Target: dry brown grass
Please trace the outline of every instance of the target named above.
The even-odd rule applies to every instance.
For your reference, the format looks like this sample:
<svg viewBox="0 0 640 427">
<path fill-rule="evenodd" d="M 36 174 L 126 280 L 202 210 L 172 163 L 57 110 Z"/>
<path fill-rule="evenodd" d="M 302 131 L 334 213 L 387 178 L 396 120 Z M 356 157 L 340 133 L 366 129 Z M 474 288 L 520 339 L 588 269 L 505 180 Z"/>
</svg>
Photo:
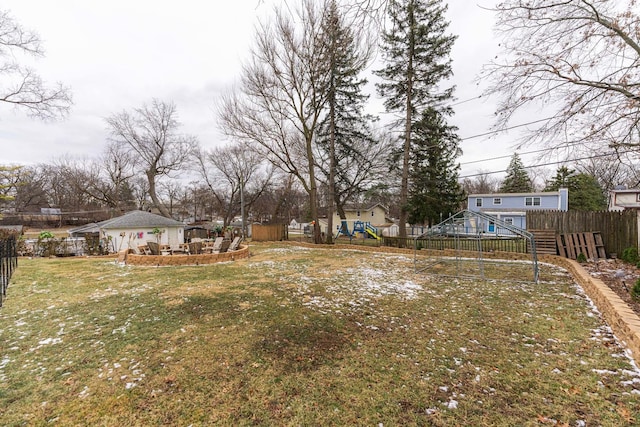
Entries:
<svg viewBox="0 0 640 427">
<path fill-rule="evenodd" d="M 543 265 L 540 284 L 476 281 L 414 275 L 411 257 L 346 250 L 308 249 L 275 245 L 252 245 L 252 259 L 200 267 L 131 268 L 103 260 L 55 259 L 21 260 L 0 314 L 0 419 L 3 425 L 388 425 L 572 425 L 638 425 L 640 378 L 621 348 L 565 271 Z"/>
</svg>

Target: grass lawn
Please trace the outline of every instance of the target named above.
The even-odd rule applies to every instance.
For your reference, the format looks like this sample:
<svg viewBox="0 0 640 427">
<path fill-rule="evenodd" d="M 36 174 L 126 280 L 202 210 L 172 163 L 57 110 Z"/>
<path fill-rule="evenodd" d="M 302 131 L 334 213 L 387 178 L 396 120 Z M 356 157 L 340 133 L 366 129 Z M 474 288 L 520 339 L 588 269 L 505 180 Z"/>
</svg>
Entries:
<svg viewBox="0 0 640 427">
<path fill-rule="evenodd" d="M 21 259 L 0 314 L 0 425 L 156 425 L 332 425 L 395 426 L 404 425 L 465 426 L 623 426 L 640 424 L 640 374 L 569 275 L 556 267 L 541 265 L 540 284 L 433 277 L 414 274 L 412 256 L 263 244 L 251 246 L 253 256 L 247 260 L 209 266 L 150 268 L 120 266 L 104 259 Z"/>
</svg>

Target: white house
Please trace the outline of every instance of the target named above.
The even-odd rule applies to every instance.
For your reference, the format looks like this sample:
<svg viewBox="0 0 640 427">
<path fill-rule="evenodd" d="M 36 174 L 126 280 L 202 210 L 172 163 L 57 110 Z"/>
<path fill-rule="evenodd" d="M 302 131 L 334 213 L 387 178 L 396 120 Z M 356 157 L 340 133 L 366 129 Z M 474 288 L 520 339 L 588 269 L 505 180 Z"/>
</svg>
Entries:
<svg viewBox="0 0 640 427">
<path fill-rule="evenodd" d="M 140 245 L 146 244 L 148 240 L 175 247 L 184 242 L 184 224 L 178 221 L 145 211 L 130 211 L 122 216 L 70 230 L 71 235 L 91 233 L 99 233 L 101 239 L 108 242 L 109 252 L 116 252 L 127 249 L 136 249 Z"/>
<path fill-rule="evenodd" d="M 608 211 L 622 211 L 628 209 L 640 209 L 640 189 L 615 189 L 609 191 L 609 200 Z"/>
</svg>

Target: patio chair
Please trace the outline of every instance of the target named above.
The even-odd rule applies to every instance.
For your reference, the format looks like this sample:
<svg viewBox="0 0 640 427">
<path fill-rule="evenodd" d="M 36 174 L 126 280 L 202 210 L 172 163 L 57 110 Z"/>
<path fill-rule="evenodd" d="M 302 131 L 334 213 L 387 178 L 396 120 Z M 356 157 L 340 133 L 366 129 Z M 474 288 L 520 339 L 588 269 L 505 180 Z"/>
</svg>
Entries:
<svg viewBox="0 0 640 427">
<path fill-rule="evenodd" d="M 188 245 L 189 250 L 189 254 L 198 254 L 202 253 L 202 251 L 203 245 L 201 241 L 194 242 L 193 239 Z"/>
<path fill-rule="evenodd" d="M 233 241 L 230 245 L 228 249 L 230 251 L 234 251 L 238 250 L 240 242 L 241 242 L 242 238 L 240 237 L 235 237 Z"/>
<path fill-rule="evenodd" d="M 222 253 L 227 252 L 228 248 L 230 247 L 231 241 L 229 240 L 225 240 L 223 239 L 219 248 L 217 251 L 213 251 L 213 253 Z"/>
<path fill-rule="evenodd" d="M 212 250 L 213 253 L 219 253 L 222 247 L 224 239 L 223 237 L 219 237 L 217 238 L 216 238 L 213 245 Z"/>
<path fill-rule="evenodd" d="M 158 243 L 157 242 L 149 241 L 148 240 L 147 245 L 152 255 L 160 255 L 160 248 Z"/>
</svg>

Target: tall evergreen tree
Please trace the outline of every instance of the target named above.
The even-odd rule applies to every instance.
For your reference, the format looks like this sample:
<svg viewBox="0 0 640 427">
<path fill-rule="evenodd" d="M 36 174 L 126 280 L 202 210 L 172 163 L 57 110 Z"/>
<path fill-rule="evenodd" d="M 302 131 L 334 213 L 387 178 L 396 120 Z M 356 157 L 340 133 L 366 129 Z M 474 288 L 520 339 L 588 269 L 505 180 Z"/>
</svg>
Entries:
<svg viewBox="0 0 640 427">
<path fill-rule="evenodd" d="M 396 124 L 403 129 L 401 140 L 401 178 L 399 199 L 401 206 L 399 218 L 399 235 L 406 238 L 407 207 L 409 183 L 409 167 L 411 155 L 411 143 L 416 122 L 421 120 L 423 110 L 429 107 L 444 113 L 451 113 L 442 105 L 453 97 L 453 87 L 442 89 L 443 81 L 452 75 L 450 53 L 456 36 L 446 34 L 448 23 L 445 19 L 446 5 L 440 0 L 388 0 L 389 30 L 383 33 L 381 48 L 385 66 L 376 72 L 384 81 L 376 86 L 380 95 L 385 98 L 386 111 L 404 115 Z"/>
<path fill-rule="evenodd" d="M 568 188 L 568 206 L 569 210 L 593 211 L 604 210 L 607 206 L 607 201 L 604 192 L 597 179 L 593 175 L 582 173 L 577 173 L 564 165 L 558 169 L 555 177 L 546 184 L 545 191 L 556 191 L 560 188 Z"/>
<path fill-rule="evenodd" d="M 459 165 L 455 163 L 456 158 L 462 154 L 458 144 L 459 138 L 456 133 L 457 127 L 448 125 L 442 115 L 436 109 L 428 108 L 423 114 L 422 119 L 414 125 L 415 138 L 412 142 L 412 154 L 410 164 L 410 183 L 408 203 L 409 221 L 413 224 L 417 223 L 432 225 L 441 221 L 457 211 L 464 196 L 462 189 L 458 181 L 458 175 Z"/>
<path fill-rule="evenodd" d="M 533 191 L 533 187 L 532 182 L 528 175 L 520 157 L 516 152 L 512 157 L 509 165 L 506 171 L 507 175 L 501 185 L 499 191 L 503 193 L 524 193 Z"/>
<path fill-rule="evenodd" d="M 369 145 L 375 144 L 370 125 L 374 118 L 364 113 L 364 106 L 369 97 L 362 92 L 367 80 L 359 77 L 371 58 L 372 46 L 365 33 L 360 33 L 345 21 L 345 16 L 340 9 L 336 0 L 330 0 L 323 24 L 327 45 L 328 68 L 330 75 L 327 80 L 326 115 L 320 124 L 318 134 L 318 146 L 327 153 L 318 159 L 329 159 L 320 167 L 326 176 L 329 196 L 328 207 L 328 229 L 332 231 L 333 206 L 335 205 L 341 218 L 345 220 L 344 203 L 360 189 L 361 175 L 357 172 L 371 170 L 371 161 L 365 153 Z M 331 243 L 331 231 L 327 235 L 327 242 Z"/>
</svg>

